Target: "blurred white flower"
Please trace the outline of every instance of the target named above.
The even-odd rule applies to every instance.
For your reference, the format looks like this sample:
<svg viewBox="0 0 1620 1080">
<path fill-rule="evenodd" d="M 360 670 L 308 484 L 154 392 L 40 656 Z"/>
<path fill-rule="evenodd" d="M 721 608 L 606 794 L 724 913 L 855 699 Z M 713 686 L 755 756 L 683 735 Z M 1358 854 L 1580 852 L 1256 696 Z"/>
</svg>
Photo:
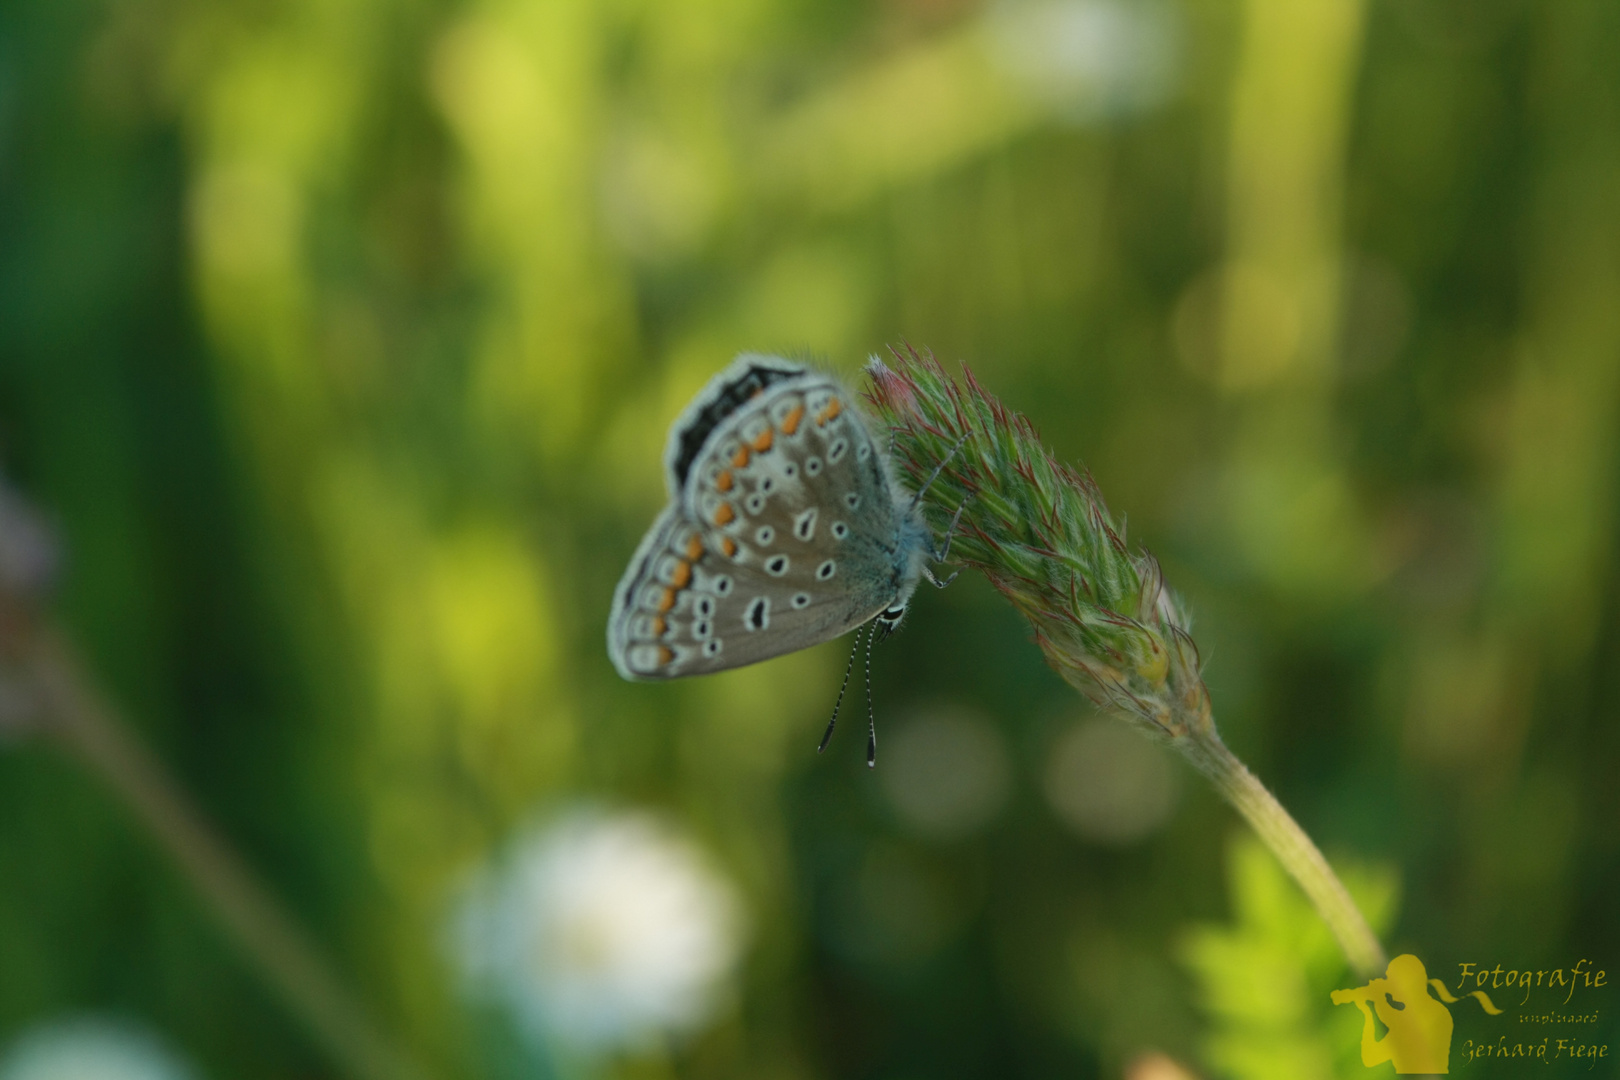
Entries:
<svg viewBox="0 0 1620 1080">
<path fill-rule="evenodd" d="M 1010 766 L 1003 736 L 987 719 L 963 707 L 953 705 L 931 709 L 898 726 L 885 742 L 880 779 L 899 816 L 918 832 L 940 839 L 949 839 L 973 833 L 990 823 L 1004 806 L 1010 785 Z"/>
<path fill-rule="evenodd" d="M 94 1017 L 77 1017 L 38 1026 L 22 1034 L 0 1057 L 0 1080 L 192 1080 L 194 1074 L 151 1033 L 130 1023 Z"/>
<path fill-rule="evenodd" d="M 741 934 L 739 906 L 734 888 L 714 872 L 700 851 L 659 820 L 645 814 L 578 810 L 519 835 L 503 857 L 477 873 L 456 915 L 454 949 L 471 992 L 506 1009 L 529 1036 L 542 1044 L 589 1054 L 642 1045 L 658 1035 L 696 1029 L 711 1016 L 723 995 L 738 956 Z"/>
<path fill-rule="evenodd" d="M 1173 86 L 1178 51 L 1176 10 L 1160 0 L 1008 0 L 991 9 L 988 22 L 1000 64 L 1028 92 L 1079 121 L 1141 113 L 1165 100 Z"/>
<path fill-rule="evenodd" d="M 1099 844 L 1123 846 L 1141 841 L 1166 822 L 1175 807 L 1178 785 L 1174 765 L 1165 750 L 1115 718 L 1095 717 L 1076 724 L 1057 738 L 1047 763 L 1044 787 L 1047 799 L 1057 817 L 1083 838 Z"/>
</svg>

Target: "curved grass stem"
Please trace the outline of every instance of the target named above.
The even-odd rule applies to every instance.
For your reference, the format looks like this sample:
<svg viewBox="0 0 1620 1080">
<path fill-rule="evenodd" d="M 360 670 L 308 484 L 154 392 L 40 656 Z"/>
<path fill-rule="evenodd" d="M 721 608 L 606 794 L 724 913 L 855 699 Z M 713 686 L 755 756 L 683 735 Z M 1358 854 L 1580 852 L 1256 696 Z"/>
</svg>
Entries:
<svg viewBox="0 0 1620 1080">
<path fill-rule="evenodd" d="M 153 755 L 133 737 L 91 685 L 70 648 L 54 631 L 38 628 L 23 641 L 23 661 L 37 698 L 37 729 L 60 740 L 98 776 L 168 854 L 236 945 L 292 1014 L 299 1019 L 345 1073 L 359 1080 L 423 1080 L 425 1074 L 377 1028 L 308 938 L 192 804 Z"/>
<path fill-rule="evenodd" d="M 1263 783 L 1228 748 L 1214 731 L 1176 741 L 1176 747 L 1213 785 L 1219 793 L 1241 814 L 1309 898 L 1338 941 L 1353 971 L 1364 978 L 1383 974 L 1388 961 L 1385 951 L 1350 895 L 1316 845 Z"/>
</svg>

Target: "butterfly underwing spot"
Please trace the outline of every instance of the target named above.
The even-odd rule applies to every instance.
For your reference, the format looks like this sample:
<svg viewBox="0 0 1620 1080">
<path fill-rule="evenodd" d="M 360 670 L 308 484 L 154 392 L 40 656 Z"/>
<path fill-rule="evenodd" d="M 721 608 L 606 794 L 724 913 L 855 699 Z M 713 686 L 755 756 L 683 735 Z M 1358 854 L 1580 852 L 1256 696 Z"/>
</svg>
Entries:
<svg viewBox="0 0 1620 1080">
<path fill-rule="evenodd" d="M 632 648 L 629 653 L 630 664 L 635 669 L 643 673 L 652 673 L 671 664 L 676 658 L 676 652 L 668 646 L 662 645 L 641 644 Z"/>
<path fill-rule="evenodd" d="M 703 655 L 711 658 L 719 654 L 722 648 L 722 642 L 718 639 L 712 639 L 705 643 L 703 650 Z"/>
<path fill-rule="evenodd" d="M 817 568 L 816 575 L 818 580 L 824 581 L 833 577 L 836 572 L 836 561 L 828 559 Z"/>
<path fill-rule="evenodd" d="M 710 637 L 711 631 L 711 623 L 705 620 L 693 624 L 692 635 L 695 639 L 702 641 Z"/>
<path fill-rule="evenodd" d="M 794 595 L 791 601 L 792 606 L 796 609 L 802 609 L 810 605 L 811 598 L 808 593 L 801 592 Z"/>
<path fill-rule="evenodd" d="M 765 494 L 758 492 L 748 497 L 745 503 L 746 508 L 749 514 L 753 516 L 757 516 L 763 511 L 765 504 Z"/>
<path fill-rule="evenodd" d="M 842 459 L 849 446 L 848 441 L 842 438 L 838 438 L 832 442 L 827 451 L 827 459 L 829 463 L 835 463 Z"/>
<path fill-rule="evenodd" d="M 871 456 L 871 450 L 869 446 L 861 445 L 856 449 L 856 456 L 857 460 L 864 463 Z"/>
<path fill-rule="evenodd" d="M 659 580 L 678 589 L 684 588 L 691 582 L 692 570 L 691 564 L 673 555 L 667 555 L 661 560 L 658 572 Z"/>
<path fill-rule="evenodd" d="M 797 433 L 802 423 L 805 411 L 802 400 L 797 395 L 784 395 L 783 399 L 777 402 L 770 411 L 771 420 L 785 435 L 792 436 Z"/>
<path fill-rule="evenodd" d="M 746 610 L 745 619 L 745 625 L 751 630 L 764 630 L 769 624 L 769 598 L 761 596 L 751 601 Z"/>
<path fill-rule="evenodd" d="M 849 532 L 849 527 L 845 522 L 839 521 L 835 521 L 831 528 L 832 534 L 836 540 L 842 540 L 846 538 Z"/>
<path fill-rule="evenodd" d="M 851 510 L 855 510 L 859 508 L 861 500 L 861 496 L 855 492 L 850 492 L 845 495 L 844 501 Z"/>
<path fill-rule="evenodd" d="M 695 613 L 701 618 L 708 618 L 712 616 L 715 608 L 714 602 L 712 598 L 707 596 L 700 596 L 695 605 Z"/>
<path fill-rule="evenodd" d="M 742 444 L 754 453 L 766 453 L 772 448 L 774 441 L 773 429 L 768 419 L 762 416 L 755 416 L 743 422 L 738 431 Z"/>
<path fill-rule="evenodd" d="M 723 597 L 729 595 L 732 589 L 732 579 L 726 575 L 719 575 L 712 581 L 712 587 L 716 595 Z"/>
<path fill-rule="evenodd" d="M 811 507 L 795 517 L 794 534 L 801 541 L 809 541 L 813 538 L 818 512 L 817 508 Z"/>
<path fill-rule="evenodd" d="M 762 526 L 755 532 L 755 541 L 762 547 L 770 545 L 774 539 L 774 529 L 770 526 Z"/>
<path fill-rule="evenodd" d="M 784 575 L 790 567 L 790 561 L 787 555 L 776 555 L 767 560 L 764 564 L 765 568 L 771 575 L 779 577 Z"/>
<path fill-rule="evenodd" d="M 798 473 L 798 466 L 790 462 L 783 466 L 782 473 L 788 479 L 794 479 Z"/>
<path fill-rule="evenodd" d="M 822 470 L 823 464 L 820 458 L 815 456 L 809 456 L 804 463 L 805 474 L 810 477 L 816 477 Z"/>
</svg>

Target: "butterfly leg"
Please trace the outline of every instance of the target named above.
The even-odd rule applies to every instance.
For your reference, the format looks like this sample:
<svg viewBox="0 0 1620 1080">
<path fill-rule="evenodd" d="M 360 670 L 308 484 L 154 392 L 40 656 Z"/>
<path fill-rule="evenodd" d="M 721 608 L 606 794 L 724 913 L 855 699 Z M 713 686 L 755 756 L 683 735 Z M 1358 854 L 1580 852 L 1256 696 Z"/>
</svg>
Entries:
<svg viewBox="0 0 1620 1080">
<path fill-rule="evenodd" d="M 942 545 L 938 551 L 930 553 L 931 559 L 938 564 L 947 561 L 952 540 L 961 516 L 966 506 L 966 499 L 955 512 L 947 530 Z M 937 588 L 946 588 L 958 575 L 960 571 L 953 571 L 950 576 L 942 581 L 935 577 L 931 569 L 924 567 L 923 572 L 926 578 Z"/>
</svg>

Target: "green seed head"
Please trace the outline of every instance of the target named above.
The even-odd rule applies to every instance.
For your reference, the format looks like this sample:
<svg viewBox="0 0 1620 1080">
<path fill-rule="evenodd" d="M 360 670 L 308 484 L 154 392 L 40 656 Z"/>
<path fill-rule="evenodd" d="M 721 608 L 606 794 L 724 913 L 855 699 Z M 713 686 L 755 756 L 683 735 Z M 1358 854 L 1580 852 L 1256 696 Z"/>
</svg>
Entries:
<svg viewBox="0 0 1620 1080">
<path fill-rule="evenodd" d="M 1027 419 L 985 392 L 966 369 L 959 383 L 930 356 L 908 348 L 894 351 L 894 368 L 873 357 L 867 369 L 877 415 L 893 432 L 895 461 L 914 486 L 922 484 L 942 460 L 946 463 L 924 499 L 925 512 L 936 531 L 945 529 L 959 506 L 963 508 L 951 549 L 954 559 L 981 572 L 1031 622 L 1036 641 L 1051 664 L 1069 682 L 1100 705 L 1122 713 L 1156 735 L 1171 739 L 1212 730 L 1211 712 L 1186 614 L 1164 583 L 1158 562 L 1146 551 L 1131 552 L 1090 475 L 1055 460 Z"/>
</svg>

